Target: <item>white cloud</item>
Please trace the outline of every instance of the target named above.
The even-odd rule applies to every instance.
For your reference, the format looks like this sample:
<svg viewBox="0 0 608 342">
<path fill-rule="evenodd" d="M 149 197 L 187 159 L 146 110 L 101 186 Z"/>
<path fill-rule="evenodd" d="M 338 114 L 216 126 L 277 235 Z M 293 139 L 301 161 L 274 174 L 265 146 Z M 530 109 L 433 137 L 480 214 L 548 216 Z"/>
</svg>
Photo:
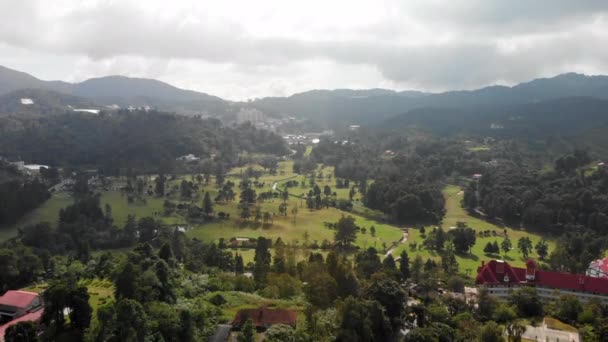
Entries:
<svg viewBox="0 0 608 342">
<path fill-rule="evenodd" d="M 70 1 L 21 0 L 0 2 L 0 64 L 21 69 L 43 78 L 57 78 L 77 81 L 91 77 L 112 74 L 157 78 L 177 85 L 233 99 L 270 95 L 283 95 L 312 88 L 387 87 L 433 90 L 472 88 L 496 82 L 512 83 L 567 71 L 608 73 L 607 50 L 602 42 L 608 41 L 607 2 L 594 0 L 577 2 L 567 0 L 511 1 L 474 0 L 464 1 L 337 0 L 283 1 L 159 1 L 112 0 Z"/>
</svg>

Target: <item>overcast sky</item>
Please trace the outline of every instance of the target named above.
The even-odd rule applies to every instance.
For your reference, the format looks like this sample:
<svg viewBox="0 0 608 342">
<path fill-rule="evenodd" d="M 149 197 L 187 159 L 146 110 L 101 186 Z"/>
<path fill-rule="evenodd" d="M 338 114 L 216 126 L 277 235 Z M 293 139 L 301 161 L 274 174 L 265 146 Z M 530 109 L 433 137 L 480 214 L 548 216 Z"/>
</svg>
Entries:
<svg viewBox="0 0 608 342">
<path fill-rule="evenodd" d="M 88 78 L 116 74 L 129 76 L 155 78 L 183 88 L 192 89 L 235 100 L 266 96 L 283 96 L 310 89 L 329 88 L 384 88 L 434 91 L 475 88 L 491 84 L 510 84 L 571 71 L 589 74 L 608 74 L 608 1 L 534 0 L 409 1 L 405 0 L 308 0 L 244 1 L 228 0 L 207 1 L 195 0 L 114 0 L 0 0 L 0 65 L 24 71 L 46 80 L 81 81 Z"/>
</svg>

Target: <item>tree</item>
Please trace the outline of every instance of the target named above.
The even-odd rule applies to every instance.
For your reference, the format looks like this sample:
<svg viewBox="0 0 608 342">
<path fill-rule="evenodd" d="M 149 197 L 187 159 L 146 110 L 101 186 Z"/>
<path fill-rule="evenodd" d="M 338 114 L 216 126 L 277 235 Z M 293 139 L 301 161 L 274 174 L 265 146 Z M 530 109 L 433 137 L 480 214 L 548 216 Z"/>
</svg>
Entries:
<svg viewBox="0 0 608 342">
<path fill-rule="evenodd" d="M 354 186 L 352 187 L 351 188 L 349 194 L 349 198 L 351 202 L 356 194 L 356 191 Z"/>
<path fill-rule="evenodd" d="M 532 250 L 533 246 L 531 241 L 527 236 L 525 237 L 521 237 L 518 241 L 518 248 L 519 250 L 522 254 L 523 258 L 528 258 L 529 252 Z"/>
<path fill-rule="evenodd" d="M 543 313 L 543 306 L 540 298 L 535 288 L 526 286 L 519 288 L 512 292 L 509 298 L 509 302 L 517 308 L 518 313 L 520 317 L 540 317 Z"/>
<path fill-rule="evenodd" d="M 92 309 L 89 304 L 89 295 L 86 286 L 79 286 L 73 281 L 68 279 L 64 281 L 59 281 L 52 283 L 44 293 L 43 298 L 45 305 L 45 309 L 42 315 L 41 322 L 47 326 L 54 326 L 52 330 L 55 335 L 65 330 L 65 317 L 64 310 L 69 308 L 69 326 L 75 335 L 81 337 L 87 327 L 89 327 L 92 315 Z"/>
<path fill-rule="evenodd" d="M 155 180 L 155 191 L 156 195 L 161 197 L 164 196 L 165 192 L 165 187 L 166 177 L 162 174 L 160 174 Z"/>
<path fill-rule="evenodd" d="M 184 180 L 183 179 L 180 185 L 181 197 L 184 198 L 191 198 L 192 194 L 192 185 L 188 181 Z"/>
<path fill-rule="evenodd" d="M 450 249 L 448 249 L 442 254 L 441 259 L 441 264 L 446 274 L 454 274 L 458 273 L 458 263 L 455 256 L 454 252 Z"/>
<path fill-rule="evenodd" d="M 423 261 L 420 255 L 417 254 L 412 264 L 412 271 L 411 273 L 412 277 L 412 281 L 415 283 L 419 283 L 422 272 L 423 266 Z"/>
<path fill-rule="evenodd" d="M 403 250 L 400 255 L 399 265 L 399 269 L 401 274 L 401 279 L 404 281 L 408 280 L 410 276 L 409 260 L 409 256 L 405 250 Z"/>
<path fill-rule="evenodd" d="M 255 282 L 261 287 L 266 283 L 267 279 L 268 272 L 270 271 L 271 259 L 271 255 L 269 250 L 271 245 L 271 240 L 267 239 L 263 237 L 258 237 L 255 250 L 254 261 L 254 267 L 253 274 Z"/>
<path fill-rule="evenodd" d="M 522 338 L 522 335 L 525 333 L 526 329 L 525 325 L 519 322 L 518 320 L 507 325 L 505 330 L 507 334 L 507 338 L 509 342 L 521 342 Z"/>
<path fill-rule="evenodd" d="M 179 342 L 191 342 L 195 341 L 195 328 L 192 315 L 189 310 L 181 310 L 180 315 L 179 321 L 180 319 Z"/>
<path fill-rule="evenodd" d="M 213 212 L 213 204 L 211 200 L 209 192 L 205 192 L 204 198 L 203 201 L 203 211 L 205 214 L 207 218 L 209 218 Z"/>
<path fill-rule="evenodd" d="M 536 252 L 541 260 L 544 260 L 545 258 L 548 254 L 548 246 L 547 242 L 543 239 L 544 240 L 540 240 L 534 247 Z"/>
<path fill-rule="evenodd" d="M 128 299 L 121 299 L 116 306 L 115 335 L 118 341 L 132 341 L 143 342 L 147 333 L 146 324 L 147 320 L 146 313 L 140 303 L 134 300 Z"/>
<path fill-rule="evenodd" d="M 115 280 L 115 297 L 118 299 L 125 298 L 134 299 L 137 289 L 137 275 L 134 266 L 129 261 L 118 274 Z"/>
<path fill-rule="evenodd" d="M 389 274 L 398 274 L 397 269 L 395 261 L 392 255 L 390 253 L 389 255 L 385 257 L 382 263 L 382 266 L 383 270 Z"/>
<path fill-rule="evenodd" d="M 360 278 L 367 279 L 373 274 L 381 270 L 382 266 L 377 250 L 373 247 L 369 247 L 369 248 L 365 250 L 358 253 L 355 258 L 357 272 Z"/>
<path fill-rule="evenodd" d="M 325 185 L 324 188 L 323 192 L 326 197 L 327 197 L 331 196 L 332 192 L 330 187 L 327 185 Z"/>
<path fill-rule="evenodd" d="M 357 227 L 355 223 L 355 219 L 351 216 L 346 217 L 342 216 L 336 224 L 336 231 L 334 240 L 337 244 L 345 248 L 350 246 L 356 239 Z"/>
<path fill-rule="evenodd" d="M 490 321 L 482 326 L 479 337 L 480 342 L 503 342 L 504 340 L 502 336 L 503 330 L 496 322 Z"/>
<path fill-rule="evenodd" d="M 493 252 L 493 247 L 491 242 L 487 242 L 487 243 L 484 248 L 483 251 L 486 254 L 492 254 Z"/>
<path fill-rule="evenodd" d="M 294 330 L 291 326 L 283 324 L 275 324 L 270 327 L 266 332 L 264 341 L 269 342 L 296 342 L 296 334 Z"/>
<path fill-rule="evenodd" d="M 458 228 L 449 232 L 453 237 L 452 243 L 453 242 L 456 253 L 464 254 L 465 253 L 469 253 L 471 248 L 475 245 L 476 239 L 476 232 L 471 228 Z"/>
<path fill-rule="evenodd" d="M 507 237 L 505 237 L 501 243 L 501 248 L 504 254 L 507 255 L 508 252 L 512 249 L 512 245 L 511 240 Z"/>
<path fill-rule="evenodd" d="M 374 300 L 381 304 L 394 329 L 399 328 L 402 324 L 402 316 L 406 309 L 407 295 L 398 282 L 379 274 L 372 277 L 372 282 L 364 291 L 366 297 Z"/>
<path fill-rule="evenodd" d="M 34 322 L 25 321 L 27 322 L 20 322 L 11 326 L 7 328 L 3 337 L 5 342 L 38 342 L 39 340 L 37 334 L 37 328 Z"/>
<path fill-rule="evenodd" d="M 559 320 L 564 321 L 571 324 L 576 323 L 579 316 L 583 311 L 583 307 L 577 297 L 570 295 L 561 295 L 556 301 L 553 306 L 555 311 L 554 314 Z"/>
<path fill-rule="evenodd" d="M 161 246 L 161 247 L 159 251 L 159 258 L 165 261 L 166 262 L 171 262 L 174 258 L 173 252 L 170 243 L 166 243 Z"/>
<path fill-rule="evenodd" d="M 251 319 L 247 319 L 243 325 L 237 339 L 238 342 L 255 342 L 256 340 L 256 336 L 255 331 L 252 320 Z"/>
<path fill-rule="evenodd" d="M 274 248 L 274 259 L 273 257 L 274 265 L 274 271 L 278 273 L 282 273 L 286 272 L 286 261 L 285 244 L 280 237 L 275 241 Z"/>
<path fill-rule="evenodd" d="M 242 256 L 237 253 L 235 256 L 235 272 L 238 276 L 238 274 L 243 274 L 244 272 L 244 267 L 243 260 Z"/>
<path fill-rule="evenodd" d="M 497 300 L 489 294 L 485 288 L 480 288 L 478 294 L 478 303 L 477 314 L 481 320 L 488 320 L 492 319 L 496 309 L 497 305 Z"/>
</svg>

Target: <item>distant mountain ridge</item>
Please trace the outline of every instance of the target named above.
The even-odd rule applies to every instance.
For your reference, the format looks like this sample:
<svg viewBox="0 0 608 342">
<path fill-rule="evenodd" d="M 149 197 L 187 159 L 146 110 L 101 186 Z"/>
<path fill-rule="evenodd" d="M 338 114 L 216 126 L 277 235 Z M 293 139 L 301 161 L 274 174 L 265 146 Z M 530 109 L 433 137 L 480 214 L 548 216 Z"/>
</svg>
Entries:
<svg viewBox="0 0 608 342">
<path fill-rule="evenodd" d="M 140 78 L 133 78 L 122 76 L 110 76 L 90 79 L 77 83 L 71 83 L 60 81 L 44 81 L 25 73 L 0 66 L 0 96 L 5 95 L 18 90 L 29 89 L 45 90 L 84 98 L 101 106 L 113 105 L 138 107 L 145 106 L 155 107 L 161 110 L 170 111 L 178 111 L 182 114 L 191 115 L 199 114 L 212 116 L 215 114 L 219 116 L 224 115 L 229 111 L 230 102 L 214 96 L 199 92 L 181 89 L 157 80 Z"/>
<path fill-rule="evenodd" d="M 273 116 L 292 116 L 313 122 L 319 127 L 342 128 L 351 124 L 368 125 L 414 110 L 428 107 L 457 109 L 476 108 L 483 106 L 506 106 L 533 103 L 571 97 L 591 97 L 601 99 L 608 99 L 608 76 L 589 76 L 573 73 L 568 73 L 549 78 L 540 78 L 513 86 L 489 86 L 475 90 L 451 91 L 440 93 L 429 93 L 414 91 L 399 91 L 383 89 L 360 89 L 313 90 L 284 97 L 268 97 L 249 102 L 234 102 L 204 93 L 181 89 L 157 80 L 119 76 L 110 76 L 90 79 L 79 83 L 70 83 L 59 81 L 43 81 L 28 74 L 0 66 L 0 95 L 23 89 L 42 89 L 79 97 L 102 106 L 116 104 L 123 107 L 130 106 L 148 106 L 187 115 L 215 116 L 222 118 L 234 118 L 239 109 L 245 107 L 254 108 Z"/>
</svg>

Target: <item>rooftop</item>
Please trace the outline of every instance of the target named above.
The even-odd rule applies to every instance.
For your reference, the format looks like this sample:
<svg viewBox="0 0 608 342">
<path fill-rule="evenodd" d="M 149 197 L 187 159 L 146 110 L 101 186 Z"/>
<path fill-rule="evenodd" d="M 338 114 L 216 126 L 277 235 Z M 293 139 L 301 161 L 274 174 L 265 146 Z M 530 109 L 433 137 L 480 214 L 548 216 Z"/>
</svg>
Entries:
<svg viewBox="0 0 608 342">
<path fill-rule="evenodd" d="M 233 321 L 233 325 L 238 326 L 242 325 L 247 319 L 251 319 L 256 327 L 267 327 L 274 324 L 285 324 L 294 327 L 296 326 L 297 314 L 295 310 L 279 309 L 270 309 L 263 307 L 264 308 L 250 309 L 243 309 L 238 311 Z"/>
<path fill-rule="evenodd" d="M 24 291 L 16 291 L 10 290 L 12 291 L 7 291 L 4 295 L 0 297 L 0 305 L 3 305 L 20 308 L 28 308 L 30 305 L 39 295 L 36 293 Z"/>
<path fill-rule="evenodd" d="M 478 274 L 476 278 L 476 284 L 501 285 L 532 285 L 572 291 L 579 291 L 604 295 L 608 295 L 608 279 L 604 278 L 599 278 L 576 274 L 540 270 L 536 269 L 536 265 L 534 261 L 530 260 L 526 263 L 526 268 L 513 267 L 506 262 L 499 260 L 493 260 L 487 263 L 483 263 L 478 269 Z"/>
</svg>

